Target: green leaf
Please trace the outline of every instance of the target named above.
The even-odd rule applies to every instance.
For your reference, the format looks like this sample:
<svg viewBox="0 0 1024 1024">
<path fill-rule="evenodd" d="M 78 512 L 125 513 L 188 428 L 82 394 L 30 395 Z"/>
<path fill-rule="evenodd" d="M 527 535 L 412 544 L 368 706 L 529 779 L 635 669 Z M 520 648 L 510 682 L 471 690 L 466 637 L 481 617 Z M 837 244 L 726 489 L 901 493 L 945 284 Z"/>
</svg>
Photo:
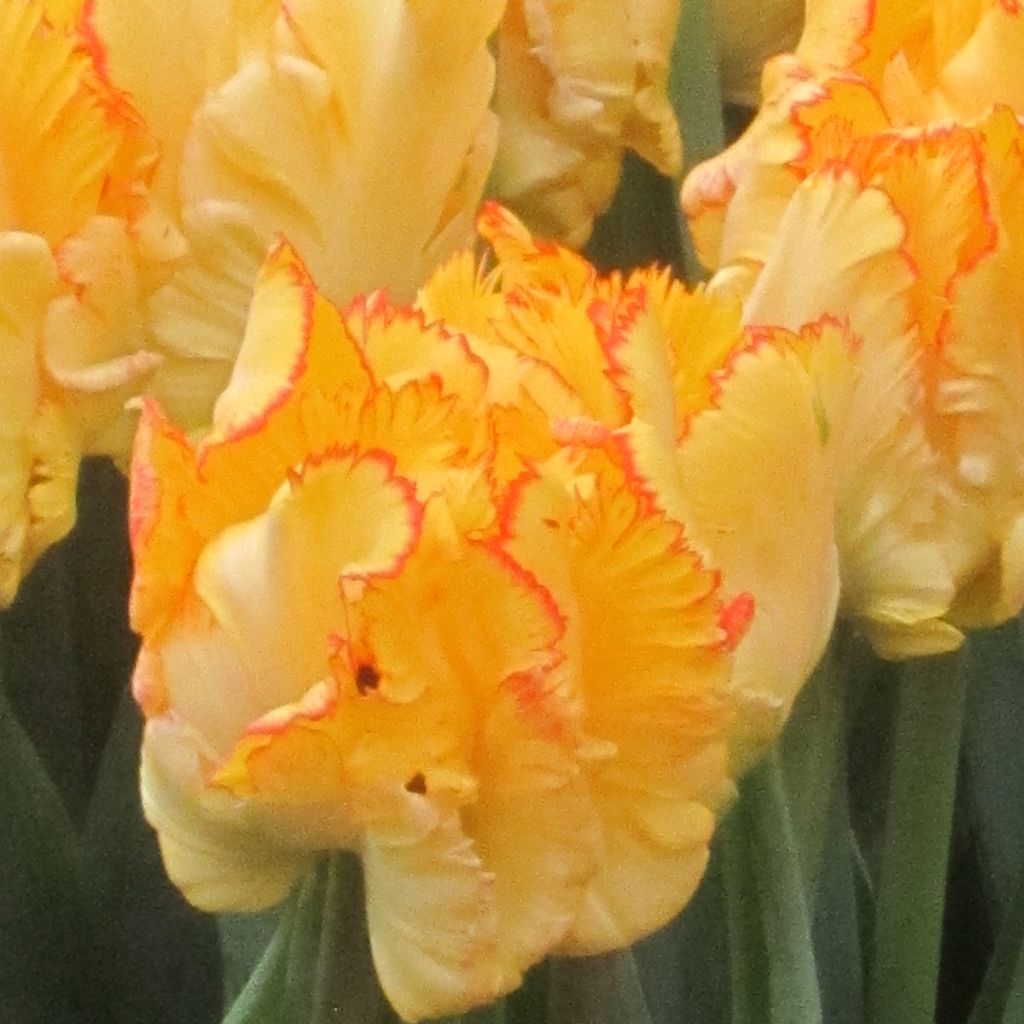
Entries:
<svg viewBox="0 0 1024 1024">
<path fill-rule="evenodd" d="M 703 1024 L 727 1024 L 729 1017 L 729 949 L 722 875 L 722 859 L 715 840 L 705 875 L 695 895 L 681 913 L 664 928 L 637 943 L 633 950 L 653 1024 L 679 1024 L 685 1020 Z"/>
<path fill-rule="evenodd" d="M 225 1005 L 231 1005 L 238 997 L 269 947 L 281 924 L 282 912 L 278 907 L 261 913 L 218 915 L 217 921 L 223 973 L 223 988 Z"/>
<path fill-rule="evenodd" d="M 904 665 L 899 686 L 893 765 L 887 807 L 877 894 L 876 917 L 868 1003 L 872 1024 L 934 1024 L 944 903 L 967 674 L 962 653 L 915 660 Z"/>
<path fill-rule="evenodd" d="M 687 169 L 721 152 L 725 144 L 725 137 L 718 57 L 709 0 L 688 0 L 683 4 L 673 50 L 669 82 L 669 94 L 682 132 L 685 150 L 684 162 Z"/>
<path fill-rule="evenodd" d="M 1024 868 L 1018 875 L 1017 889 L 1013 900 L 1005 910 L 1003 923 L 998 935 L 995 948 L 981 989 L 977 997 L 968 1024 L 1016 1024 L 1024 1019 Z"/>
<path fill-rule="evenodd" d="M 84 982 L 88 960 L 88 937 L 82 931 L 83 918 L 81 873 L 75 831 L 62 802 L 32 744 L 21 727 L 0 684 L 0 876 L 3 880 L 0 894 L 0 1000 L 7 1017 L 54 1022 L 76 1019 L 76 1014 L 100 1012 L 101 993 Z"/>
<path fill-rule="evenodd" d="M 717 51 L 708 0 L 687 0 L 683 4 L 674 47 L 668 91 L 679 122 L 684 144 L 684 173 L 723 150 L 726 141 Z M 674 190 L 674 215 L 678 222 L 681 241 L 681 262 L 686 279 L 692 284 L 705 278 L 708 274 L 698 259 L 678 202 L 678 193 Z"/>
<path fill-rule="evenodd" d="M 329 856 L 319 861 L 291 896 L 276 931 L 251 978 L 228 1012 L 223 1024 L 276 1024 L 285 1020 L 297 1024 L 368 1024 L 382 1013 L 384 1001 L 372 965 L 366 928 L 361 870 L 357 857 L 347 853 Z"/>
<path fill-rule="evenodd" d="M 863 900 L 860 882 L 861 856 L 849 817 L 848 795 L 844 778 L 834 788 L 820 870 L 817 880 L 812 917 L 812 929 L 824 1019 L 831 1024 L 862 1024 L 864 1017 L 863 964 L 861 945 L 862 924 L 860 910 Z"/>
<path fill-rule="evenodd" d="M 283 1019 L 281 1015 L 287 982 L 288 962 L 292 933 L 296 926 L 299 903 L 297 896 L 293 896 L 283 912 L 274 935 L 246 984 L 233 1003 L 224 1019 L 223 1024 L 274 1024 Z"/>
<path fill-rule="evenodd" d="M 1020 621 L 1013 620 L 998 629 L 972 634 L 969 656 L 969 683 L 964 731 L 965 787 L 969 811 L 991 907 L 998 923 L 1013 900 L 1017 880 L 1024 865 L 1024 761 L 1024 703 L 1019 699 L 1024 678 L 1024 653 L 1021 649 Z"/>
</svg>

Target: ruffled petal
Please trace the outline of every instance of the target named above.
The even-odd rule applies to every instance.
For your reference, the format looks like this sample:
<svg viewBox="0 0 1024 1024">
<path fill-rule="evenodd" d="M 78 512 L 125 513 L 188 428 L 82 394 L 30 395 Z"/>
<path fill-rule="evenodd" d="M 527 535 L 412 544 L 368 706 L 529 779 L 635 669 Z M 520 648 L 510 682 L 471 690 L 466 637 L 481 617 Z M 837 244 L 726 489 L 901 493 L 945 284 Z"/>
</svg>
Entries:
<svg viewBox="0 0 1024 1024">
<path fill-rule="evenodd" d="M 802 684 L 816 664 L 831 632 L 838 595 L 838 582 L 830 469 L 807 375 L 795 357 L 776 346 L 763 343 L 733 355 L 719 379 L 716 406 L 694 416 L 678 450 L 677 474 L 686 482 L 684 521 L 689 524 L 691 541 L 714 559 L 729 587 L 755 596 L 755 617 L 735 654 L 732 687 L 742 708 L 729 733 L 737 770 L 754 759 L 777 734 Z"/>
<path fill-rule="evenodd" d="M 455 814 L 441 815 L 426 837 L 414 839 L 369 833 L 362 848 L 370 942 L 376 969 L 387 997 L 404 1021 L 414 1021 L 458 1012 L 489 1002 L 516 986 L 519 977 L 506 969 L 499 951 L 493 875 L 486 871 L 475 848 L 461 828 Z"/>
<path fill-rule="evenodd" d="M 668 175 L 677 173 L 681 162 L 681 139 L 667 95 L 668 66 L 680 7 L 674 0 L 629 0 L 625 3 L 554 3 L 543 0 L 514 0 L 508 7 L 500 29 L 496 108 L 503 124 L 494 177 L 498 194 L 542 233 L 580 247 L 589 235 L 594 217 L 609 205 L 617 183 L 624 149 L 631 148 Z"/>
<path fill-rule="evenodd" d="M 265 702 L 258 715 L 296 699 L 328 672 L 329 638 L 343 628 L 341 578 L 365 579 L 396 574 L 419 537 L 421 510 L 409 482 L 394 476 L 390 459 L 384 455 L 355 457 L 346 452 L 305 464 L 278 492 L 263 515 L 225 530 L 204 548 L 195 572 L 195 591 L 251 667 Z"/>
<path fill-rule="evenodd" d="M 143 808 L 148 821 L 156 830 L 167 874 L 193 904 L 212 912 L 253 911 L 264 909 L 281 901 L 309 863 L 308 854 L 283 848 L 257 828 L 233 797 L 205 786 L 202 749 L 187 727 L 170 716 L 148 721 L 142 745 L 141 788 Z"/>
<path fill-rule="evenodd" d="M 718 580 L 685 545 L 680 527 L 649 506 L 639 485 L 598 450 L 589 454 L 579 488 L 560 499 L 554 479 L 525 480 L 504 516 L 510 548 L 529 567 L 545 572 L 567 617 L 569 656 L 578 660 L 584 727 L 597 759 L 586 775 L 603 836 L 600 862 L 585 894 L 584 911 L 566 938 L 563 948 L 578 953 L 597 952 L 627 944 L 668 920 L 687 901 L 702 873 L 713 816 L 708 806 L 729 792 L 724 755 L 713 771 L 706 752 L 720 740 L 728 716 L 726 694 L 730 668 Z M 695 857 L 679 856 L 689 846 L 699 851 Z"/>
<path fill-rule="evenodd" d="M 57 292 L 56 265 L 44 241 L 37 236 L 12 231 L 0 233 L 0 608 L 11 603 L 20 582 L 45 548 L 69 532 L 75 517 L 75 490 L 80 443 L 58 398 L 50 394 L 38 367 L 38 349 L 47 304 Z"/>
<path fill-rule="evenodd" d="M 576 760 L 575 724 L 564 708 L 553 710 L 564 699 L 533 676 L 512 677 L 487 713 L 475 766 L 480 779 L 480 799 L 464 811 L 465 824 L 487 869 L 494 874 L 497 923 L 502 953 L 512 970 L 521 972 L 544 957 L 564 937 L 579 914 L 586 889 L 599 860 L 601 836 L 584 773 Z"/>
</svg>

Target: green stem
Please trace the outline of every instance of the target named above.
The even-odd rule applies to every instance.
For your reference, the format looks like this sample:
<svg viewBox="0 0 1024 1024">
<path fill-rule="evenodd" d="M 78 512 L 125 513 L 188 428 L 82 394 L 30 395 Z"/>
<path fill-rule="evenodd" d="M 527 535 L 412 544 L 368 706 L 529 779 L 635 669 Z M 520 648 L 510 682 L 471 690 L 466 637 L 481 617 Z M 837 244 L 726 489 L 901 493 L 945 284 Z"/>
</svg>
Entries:
<svg viewBox="0 0 1024 1024">
<path fill-rule="evenodd" d="M 808 910 L 814 906 L 825 849 L 832 826 L 832 813 L 837 801 L 845 798 L 845 777 L 840 771 L 845 755 L 845 690 L 847 674 L 847 647 L 842 636 L 835 634 L 819 665 L 799 696 L 782 739 L 781 760 L 795 844 Z"/>
<path fill-rule="evenodd" d="M 312 1023 L 317 1024 L 331 1022 L 361 1024 L 375 1020 L 383 1009 L 384 998 L 374 971 L 368 937 L 362 871 L 358 858 L 350 853 L 331 856 L 327 869 L 322 928 L 315 970 L 312 1003 Z"/>
<path fill-rule="evenodd" d="M 551 961 L 548 979 L 548 1020 L 553 1024 L 652 1024 L 633 952 L 627 948 L 598 956 L 578 958 L 559 958 Z"/>
<path fill-rule="evenodd" d="M 719 828 L 719 850 L 721 861 L 729 947 L 729 964 L 731 1007 L 730 1024 L 762 1024 L 761 1008 L 768 1003 L 764 941 L 751 874 L 742 811 L 738 805 L 733 807 Z"/>
<path fill-rule="evenodd" d="M 69 1007 L 91 1019 L 103 1019 L 106 1009 L 108 980 L 96 955 L 95 925 L 86 896 L 87 888 L 75 828 L 44 764 L 8 702 L 4 679 L 0 679 L 0 869 L 4 884 L 0 892 L 0 947 L 0 990 L 11 1007 L 20 1007 L 25 1019 L 62 1019 Z M 0 632 L 0 648 L 6 641 Z"/>
<path fill-rule="evenodd" d="M 898 693 L 894 756 L 880 866 L 873 955 L 869 981 L 869 1018 L 873 1024 L 930 1024 L 934 1021 L 946 879 L 965 696 L 965 676 L 961 654 L 911 661 L 903 669 Z"/>
<path fill-rule="evenodd" d="M 769 869 L 764 872 L 759 891 L 766 946 L 769 952 L 769 993 L 772 1021 L 813 1024 L 821 1024 L 822 1014 L 808 910 L 805 900 L 798 854 L 783 783 L 778 753 L 774 750 L 750 776 L 747 791 L 749 798 L 748 810 L 756 854 L 755 864 Z"/>
<path fill-rule="evenodd" d="M 777 752 L 772 752 L 747 778 L 741 788 L 742 795 L 723 831 L 723 845 L 733 980 L 733 1024 L 822 1024 L 822 1010 L 810 925 L 797 852 Z"/>
</svg>

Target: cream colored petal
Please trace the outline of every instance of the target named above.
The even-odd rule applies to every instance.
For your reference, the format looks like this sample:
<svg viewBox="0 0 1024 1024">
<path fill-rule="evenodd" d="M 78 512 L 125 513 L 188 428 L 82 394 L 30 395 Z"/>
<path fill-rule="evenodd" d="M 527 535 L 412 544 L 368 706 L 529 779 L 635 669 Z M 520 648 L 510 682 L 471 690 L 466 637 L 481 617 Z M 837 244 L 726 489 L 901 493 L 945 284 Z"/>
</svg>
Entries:
<svg viewBox="0 0 1024 1024">
<path fill-rule="evenodd" d="M 516 986 L 519 977 L 506 969 L 500 957 L 493 875 L 485 870 L 473 845 L 463 832 L 456 814 L 441 812 L 432 830 L 420 840 L 368 832 L 362 848 L 370 942 L 377 973 L 386 995 L 403 1020 L 412 1021 L 461 1012 L 490 1001 Z"/>
<path fill-rule="evenodd" d="M 942 620 L 948 611 L 954 588 L 948 556 L 948 535 L 939 517 L 939 463 L 924 431 L 921 401 L 922 383 L 910 336 L 867 338 L 856 352 L 851 347 L 852 339 L 832 322 L 805 331 L 812 347 L 808 366 L 816 391 L 816 402 L 828 431 L 828 450 L 836 487 L 836 538 L 839 545 L 842 612 L 857 619 L 884 657 L 908 657 L 954 649 L 963 639 L 957 631 Z"/>
<path fill-rule="evenodd" d="M 337 456 L 309 465 L 278 491 L 265 514 L 226 530 L 206 547 L 196 567 L 195 590 L 253 676 L 247 690 L 264 704 L 250 720 L 279 705 L 294 702 L 328 672 L 331 634 L 341 631 L 345 620 L 339 579 L 344 575 L 362 578 L 395 573 L 418 536 L 420 511 L 407 482 L 393 476 L 389 461 L 382 456 Z M 181 642 L 187 646 L 190 637 L 185 630 Z M 218 672 L 209 672 L 206 679 L 218 679 Z M 201 729 L 202 719 L 189 717 Z"/>
<path fill-rule="evenodd" d="M 168 702 L 202 741 L 210 757 L 225 758 L 249 723 L 271 708 L 294 697 L 295 684 L 291 674 L 284 680 L 262 674 L 245 649 L 193 599 L 178 614 L 176 621 L 164 631 L 153 652 Z"/>
<path fill-rule="evenodd" d="M 188 728 L 171 716 L 147 722 L 142 748 L 141 787 L 143 810 L 157 835 L 168 876 L 195 906 L 212 912 L 257 911 L 282 901 L 308 863 L 305 855 L 282 848 L 255 826 L 240 803 L 226 794 L 205 786 L 201 746 Z"/>
<path fill-rule="evenodd" d="M 905 223 L 883 190 L 862 187 L 851 172 L 826 170 L 807 179 L 795 192 L 779 224 L 772 251 L 744 306 L 744 323 L 797 329 L 825 314 L 848 319 L 855 335 L 897 339 L 905 333 L 910 323 L 909 292 L 915 278 L 902 248 L 906 239 Z"/>
<path fill-rule="evenodd" d="M 735 765 L 749 764 L 777 734 L 795 697 L 816 664 L 831 632 L 838 595 L 838 578 L 831 475 L 808 376 L 793 354 L 767 344 L 732 357 L 727 374 L 721 380 L 717 407 L 696 415 L 679 447 L 677 471 L 685 486 L 686 517 L 691 541 L 713 558 L 729 591 L 750 593 L 754 603 L 754 619 L 734 655 L 732 690 L 740 701 L 739 715 L 730 730 Z"/>
<path fill-rule="evenodd" d="M 479 189 L 486 164 L 476 152 L 482 132 L 489 132 L 487 106 L 494 68 L 483 42 L 501 7 L 492 0 L 474 7 L 474 18 L 448 17 L 450 5 L 396 3 L 343 11 L 319 0 L 288 5 L 300 53 L 248 61 L 198 109 L 183 169 L 183 206 L 196 222 L 234 203 L 246 208 L 265 243 L 282 231 L 298 248 L 328 296 L 345 303 L 355 294 L 385 285 L 408 297 L 446 253 L 434 251 L 434 240 L 462 210 L 448 208 L 450 195 L 457 192 L 472 209 L 479 194 L 468 194 L 463 176 L 471 166 Z M 400 146 L 407 173 L 395 182 L 395 145 Z M 443 49 L 447 57 L 441 63 L 434 55 Z M 361 18 L 363 31 L 353 31 Z"/>
<path fill-rule="evenodd" d="M 502 126 L 494 178 L 497 194 L 541 232 L 579 246 L 589 237 L 594 217 L 609 205 L 617 183 L 624 149 L 632 148 L 667 175 L 678 173 L 681 161 L 681 140 L 667 93 L 668 66 L 679 13 L 678 0 L 644 0 L 581 2 L 570 0 L 512 0 L 499 32 L 496 107 Z"/>
<path fill-rule="evenodd" d="M 794 330 L 824 314 L 849 324 L 858 354 L 837 355 L 831 365 L 823 350 L 831 344 L 837 354 L 847 344 L 837 339 L 834 324 L 817 345 L 810 366 L 820 410 L 827 425 L 829 454 L 836 482 L 837 526 L 844 613 L 859 618 L 887 657 L 934 653 L 959 645 L 960 632 L 942 622 L 952 599 L 956 563 L 948 525 L 940 519 L 939 461 L 925 430 L 922 369 L 915 348 L 921 342 L 911 329 L 917 263 L 906 256 L 907 222 L 882 190 L 861 185 L 852 173 L 831 170 L 810 176 L 797 191 L 780 224 L 776 247 L 744 306 L 747 323 L 781 324 Z M 793 265 L 808 269 L 798 279 L 792 272 Z"/>
</svg>

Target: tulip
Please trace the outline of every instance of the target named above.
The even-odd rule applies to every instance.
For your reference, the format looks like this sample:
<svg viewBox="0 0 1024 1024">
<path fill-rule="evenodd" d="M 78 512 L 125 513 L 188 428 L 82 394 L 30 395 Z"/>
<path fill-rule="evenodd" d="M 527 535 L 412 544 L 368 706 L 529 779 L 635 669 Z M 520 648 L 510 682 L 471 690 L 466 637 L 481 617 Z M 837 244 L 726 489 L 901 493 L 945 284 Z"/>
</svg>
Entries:
<svg viewBox="0 0 1024 1024">
<path fill-rule="evenodd" d="M 540 233 L 580 247 L 589 237 L 595 217 L 611 203 L 619 178 L 624 151 L 630 148 L 668 176 L 680 173 L 682 149 L 679 131 L 667 93 L 668 72 L 680 7 L 679 0 L 511 0 L 498 32 L 498 71 L 495 107 L 502 125 L 493 181 L 496 195 Z"/>
<path fill-rule="evenodd" d="M 59 10 L 37 0 L 3 5 L 0 11 L 0 49 L 6 74 L 0 96 L 4 127 L 2 161 L 5 186 L 0 215 L 0 308 L 3 312 L 0 388 L 0 607 L 11 603 L 23 576 L 45 549 L 67 533 L 74 521 L 76 473 L 82 453 L 106 450 L 105 435 L 134 386 L 154 367 L 157 358 L 122 327 L 141 265 L 163 259 L 174 246 L 147 202 L 146 191 L 155 158 L 154 146 L 125 95 L 106 84 L 99 63 L 71 30 L 60 26 Z"/>
<path fill-rule="evenodd" d="M 550 295 L 492 291 L 501 275 L 480 274 L 466 252 L 441 269 L 416 308 L 396 307 L 381 291 L 359 298 L 341 313 L 315 287 L 293 249 L 281 242 L 271 251 L 257 282 L 242 349 L 207 436 L 196 445 L 150 400 L 145 401 L 133 459 L 130 519 L 135 565 L 130 616 L 143 640 L 133 686 L 147 719 L 142 751 L 142 795 L 170 876 L 196 905 L 212 910 L 253 910 L 275 904 L 320 853 L 347 848 L 362 858 L 371 949 L 384 992 L 405 1020 L 453 1013 L 495 998 L 519 984 L 524 970 L 551 951 L 579 954 L 618 948 L 662 925 L 684 905 L 702 877 L 716 810 L 730 794 L 728 728 L 734 713 L 730 666 L 752 611 L 749 594 L 726 596 L 720 576 L 689 546 L 683 525 L 650 500 L 649 481 L 613 446 L 590 443 L 587 411 L 628 422 L 628 397 L 608 375 L 612 339 L 602 307 L 570 309 Z M 507 335 L 464 335 L 425 311 L 431 296 L 467 312 L 500 305 L 509 315 Z M 532 335 L 531 305 L 539 319 L 553 315 L 559 329 Z"/>
<path fill-rule="evenodd" d="M 1021 307 L 1006 282 L 1015 273 L 1021 179 L 1019 98 L 1012 75 L 987 78 L 982 68 L 1000 68 L 1003 41 L 1015 38 L 1021 18 L 1006 5 L 981 4 L 953 19 L 934 9 L 812 3 L 796 55 L 780 57 L 765 69 L 763 107 L 748 131 L 727 153 L 695 171 L 684 187 L 683 201 L 706 260 L 718 268 L 710 288 L 744 302 L 744 322 L 796 330 L 813 353 L 817 336 L 830 354 L 809 355 L 821 406 L 838 427 L 828 441 L 838 487 L 836 516 L 845 614 L 857 621 L 884 657 L 901 658 L 955 649 L 965 628 L 1001 623 L 1024 604 L 1022 480 L 1018 463 Z"/>
</svg>

